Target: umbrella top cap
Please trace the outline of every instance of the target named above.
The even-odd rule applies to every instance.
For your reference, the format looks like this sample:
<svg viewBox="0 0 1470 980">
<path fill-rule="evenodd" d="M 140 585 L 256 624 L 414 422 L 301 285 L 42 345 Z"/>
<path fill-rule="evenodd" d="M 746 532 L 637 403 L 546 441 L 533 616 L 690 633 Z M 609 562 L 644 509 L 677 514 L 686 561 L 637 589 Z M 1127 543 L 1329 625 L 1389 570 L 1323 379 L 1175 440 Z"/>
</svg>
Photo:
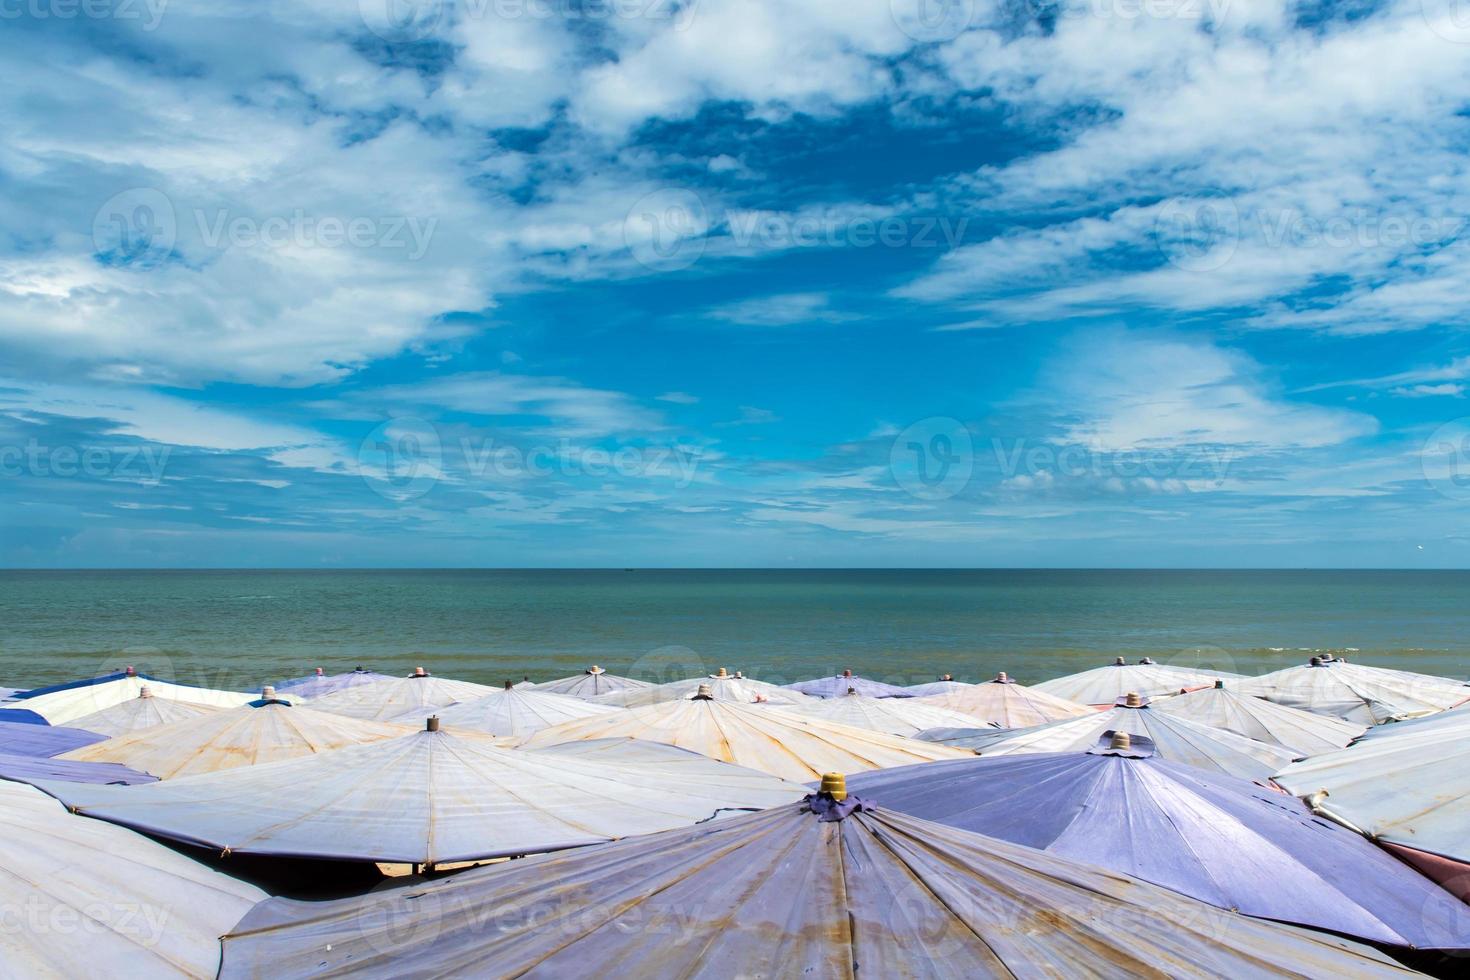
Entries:
<svg viewBox="0 0 1470 980">
<path fill-rule="evenodd" d="M 430 732 L 440 732 L 440 718 L 436 715 L 427 718 L 425 731 Z"/>
<path fill-rule="evenodd" d="M 125 667 L 125 676 L 135 676 L 136 672 L 134 666 L 130 665 Z"/>
<path fill-rule="evenodd" d="M 1113 665 L 1116 666 L 1126 666 L 1126 659 L 1120 656 L 1115 658 Z"/>
<path fill-rule="evenodd" d="M 267 685 L 262 688 L 262 698 L 267 699 L 273 699 L 276 695 L 276 690 L 274 686 Z"/>
<path fill-rule="evenodd" d="M 725 667 L 720 667 L 717 672 L 714 676 L 721 679 L 730 677 L 729 676 Z"/>
<path fill-rule="evenodd" d="M 504 683 L 504 690 L 511 690 L 514 686 L 512 681 L 506 680 Z"/>
<path fill-rule="evenodd" d="M 593 664 L 585 673 L 592 675 L 602 674 L 606 671 L 598 665 Z"/>
<path fill-rule="evenodd" d="M 1310 658 L 1308 666 L 1315 667 L 1319 667 L 1325 665 L 1322 657 L 1314 656 Z"/>
<path fill-rule="evenodd" d="M 736 679 L 743 679 L 743 672 L 738 670 L 737 670 L 734 675 Z"/>
<path fill-rule="evenodd" d="M 1131 708 L 1139 708 L 1144 707 L 1146 703 L 1139 693 L 1135 692 L 1128 692 L 1125 696 L 1123 706 Z"/>
<path fill-rule="evenodd" d="M 153 695 L 151 689 L 146 685 L 141 685 L 138 696 L 141 698 L 151 698 Z"/>
<path fill-rule="evenodd" d="M 1012 682 L 1005 671 L 999 671 L 992 682 L 1004 684 Z"/>
<path fill-rule="evenodd" d="M 1152 658 L 1148 657 L 1144 657 L 1137 662 L 1141 665 L 1152 665 L 1156 662 Z"/>
<path fill-rule="evenodd" d="M 1118 731 L 1114 731 L 1111 738 L 1109 746 L 1111 749 L 1122 750 L 1131 748 L 1131 738 L 1129 733 Z"/>
<path fill-rule="evenodd" d="M 856 688 L 849 686 L 846 692 L 846 696 L 859 696 Z"/>
<path fill-rule="evenodd" d="M 418 666 L 414 670 L 413 674 L 411 676 L 415 678 L 424 678 L 430 676 L 428 672 L 422 666 Z"/>
<path fill-rule="evenodd" d="M 319 677 L 324 676 L 324 670 L 320 667 L 315 667 L 315 676 Z"/>
<path fill-rule="evenodd" d="M 706 701 L 713 700 L 712 690 L 709 684 L 699 684 L 694 700 L 704 700 Z"/>
<path fill-rule="evenodd" d="M 1216 679 L 1214 684 L 1214 688 L 1218 690 L 1225 688 L 1225 683 L 1223 679 Z"/>
<path fill-rule="evenodd" d="M 818 794 L 827 796 L 837 802 L 841 802 L 847 798 L 848 794 L 845 781 L 845 774 L 838 772 L 823 773 Z"/>
<path fill-rule="evenodd" d="M 851 678 L 853 675 L 851 669 L 844 669 L 842 675 L 845 678 Z"/>
</svg>

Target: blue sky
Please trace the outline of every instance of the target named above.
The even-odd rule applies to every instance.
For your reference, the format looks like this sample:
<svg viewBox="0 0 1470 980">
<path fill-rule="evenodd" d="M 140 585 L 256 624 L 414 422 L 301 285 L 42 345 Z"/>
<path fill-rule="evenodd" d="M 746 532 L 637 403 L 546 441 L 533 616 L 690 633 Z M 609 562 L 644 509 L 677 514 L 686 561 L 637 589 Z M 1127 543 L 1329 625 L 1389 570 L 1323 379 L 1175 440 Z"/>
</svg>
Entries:
<svg viewBox="0 0 1470 980">
<path fill-rule="evenodd" d="M 1467 566 L 1470 553 L 1470 343 L 1466 343 L 1470 23 L 1454 2 L 1296 4 L 1255 0 L 698 0 L 120 1 L 78 9 L 62 0 L 36 0 L 5 14 L 0 125 L 0 564 L 11 566 Z"/>
</svg>

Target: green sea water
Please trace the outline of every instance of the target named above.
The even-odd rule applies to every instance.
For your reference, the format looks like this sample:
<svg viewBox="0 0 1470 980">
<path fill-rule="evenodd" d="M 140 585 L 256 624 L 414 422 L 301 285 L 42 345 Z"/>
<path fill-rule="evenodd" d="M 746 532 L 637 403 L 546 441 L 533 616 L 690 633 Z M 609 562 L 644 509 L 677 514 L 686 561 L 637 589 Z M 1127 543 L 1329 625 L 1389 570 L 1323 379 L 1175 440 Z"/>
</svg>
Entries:
<svg viewBox="0 0 1470 980">
<path fill-rule="evenodd" d="M 1333 650 L 1365 663 L 1464 677 L 1470 672 L 1470 571 L 849 570 L 845 571 L 573 570 L 379 571 L 150 571 L 0 572 L 0 686 L 29 687 L 112 671 L 128 664 L 182 682 L 244 690 L 323 667 L 330 673 L 360 665 L 400 675 L 421 664 L 436 674 L 490 683 L 512 678 L 552 679 L 596 662 L 615 672 L 661 681 L 725 668 L 782 683 L 851 668 L 861 674 L 900 683 L 920 683 L 946 673 L 974 681 L 1003 670 L 1028 683 L 1107 662 L 1117 655 L 1257 673 L 1303 661 L 1314 651 Z"/>
</svg>

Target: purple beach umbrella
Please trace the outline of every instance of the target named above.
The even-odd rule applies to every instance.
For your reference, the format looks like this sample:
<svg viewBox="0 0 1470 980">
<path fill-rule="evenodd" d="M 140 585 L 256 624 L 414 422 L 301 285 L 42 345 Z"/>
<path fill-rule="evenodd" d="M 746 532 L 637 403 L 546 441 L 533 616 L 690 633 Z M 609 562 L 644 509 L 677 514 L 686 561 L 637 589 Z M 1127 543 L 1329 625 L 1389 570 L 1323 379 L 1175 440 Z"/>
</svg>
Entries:
<svg viewBox="0 0 1470 980">
<path fill-rule="evenodd" d="M 844 696 L 851 692 L 864 696 L 881 698 L 892 697 L 912 697 L 914 693 L 905 688 L 853 675 L 852 670 L 845 670 L 839 675 L 809 680 L 787 685 L 787 688 L 810 696 L 822 698 L 834 698 Z"/>
<path fill-rule="evenodd" d="M 857 774 L 849 777 L 851 789 L 889 809 L 1108 868 L 1245 915 L 1319 928 L 1380 943 L 1429 949 L 1470 949 L 1470 922 L 1454 897 L 1357 834 L 1312 814 L 1301 801 L 1247 780 L 1156 758 L 1148 739 L 1110 738 L 1089 752 L 980 757 Z"/>
<path fill-rule="evenodd" d="M 105 740 L 105 736 L 75 728 L 28 724 L 0 724 L 0 754 L 47 758 L 58 755 Z"/>
<path fill-rule="evenodd" d="M 313 674 L 280 682 L 273 686 L 279 692 L 306 699 L 315 698 L 350 688 L 379 681 L 395 679 L 387 675 L 383 675 L 360 666 L 351 671 L 326 676 L 322 668 L 318 667 Z"/>
<path fill-rule="evenodd" d="M 122 765 L 109 763 L 90 763 L 20 755 L 0 754 L 0 779 L 32 784 L 37 780 L 44 780 L 96 784 L 129 785 L 156 782 L 157 778 Z"/>
</svg>

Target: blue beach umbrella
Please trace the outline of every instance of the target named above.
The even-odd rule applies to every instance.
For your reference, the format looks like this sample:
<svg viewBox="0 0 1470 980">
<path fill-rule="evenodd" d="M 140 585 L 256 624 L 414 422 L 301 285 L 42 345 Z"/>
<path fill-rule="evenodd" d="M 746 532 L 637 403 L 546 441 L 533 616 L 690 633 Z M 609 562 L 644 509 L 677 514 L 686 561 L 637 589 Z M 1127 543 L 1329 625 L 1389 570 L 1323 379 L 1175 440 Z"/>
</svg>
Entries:
<svg viewBox="0 0 1470 980">
<path fill-rule="evenodd" d="M 1348 940 L 1225 912 L 1154 885 L 1062 857 L 925 821 L 843 794 L 835 774 L 823 783 L 835 792 L 756 813 L 561 854 L 532 857 L 337 901 L 312 902 L 272 899 L 254 908 L 225 939 L 221 978 L 353 976 L 873 977 L 880 978 L 1219 976 L 1377 977 L 1414 975 L 1377 951 Z"/>
<path fill-rule="evenodd" d="M 844 670 L 840 675 L 813 679 L 788 685 L 788 688 L 813 697 L 832 698 L 845 696 L 851 691 L 857 694 L 868 697 L 913 697 L 913 692 L 905 688 L 854 675 L 851 670 Z"/>
<path fill-rule="evenodd" d="M 1470 919 L 1458 914 L 1457 903 L 1438 886 L 1355 833 L 1315 815 L 1297 799 L 1251 781 L 1158 759 L 1148 739 L 1120 736 L 1088 752 L 966 759 L 859 774 L 850 779 L 852 791 L 908 814 L 1122 872 L 1222 908 L 1393 945 L 1445 949 L 1470 949 Z"/>
<path fill-rule="evenodd" d="M 46 725 L 50 724 L 44 717 L 30 710 L 6 705 L 0 707 L 0 723 L 10 723 L 40 725 Z"/>
</svg>

